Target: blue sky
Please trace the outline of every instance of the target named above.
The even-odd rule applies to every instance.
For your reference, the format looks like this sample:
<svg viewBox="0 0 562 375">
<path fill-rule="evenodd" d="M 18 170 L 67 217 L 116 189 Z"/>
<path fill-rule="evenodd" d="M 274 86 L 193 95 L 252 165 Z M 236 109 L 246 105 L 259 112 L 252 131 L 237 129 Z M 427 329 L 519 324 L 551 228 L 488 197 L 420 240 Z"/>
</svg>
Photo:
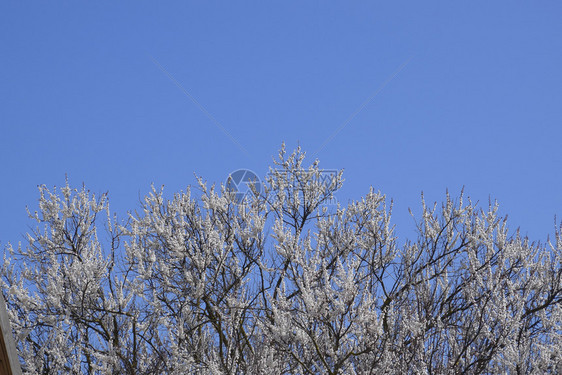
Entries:
<svg viewBox="0 0 562 375">
<path fill-rule="evenodd" d="M 394 220 L 401 238 L 412 237 L 414 226 L 407 207 L 419 212 L 421 190 L 429 201 L 443 201 L 447 189 L 456 197 L 464 185 L 467 194 L 487 207 L 489 197 L 499 200 L 502 214 L 509 214 L 509 227 L 542 241 L 554 233 L 554 216 L 562 217 L 561 175 L 562 99 L 562 3 L 553 1 L 389 2 L 251 2 L 20 2 L 4 1 L 0 6 L 0 123 L 2 146 L 0 150 L 0 245 L 19 241 L 32 223 L 26 217 L 25 207 L 37 208 L 37 185 L 62 186 L 68 173 L 70 184 L 79 188 L 83 182 L 94 192 L 109 191 L 112 209 L 121 214 L 138 207 L 139 196 L 146 195 L 153 181 L 171 193 L 195 184 L 194 172 L 210 182 L 223 183 L 230 172 L 245 167 L 264 177 L 283 140 L 290 151 L 299 144 L 329 169 L 344 169 L 345 185 L 336 196 L 341 203 L 362 197 L 373 187 L 395 200 Z M 242 147 L 225 134 L 223 127 Z"/>
</svg>

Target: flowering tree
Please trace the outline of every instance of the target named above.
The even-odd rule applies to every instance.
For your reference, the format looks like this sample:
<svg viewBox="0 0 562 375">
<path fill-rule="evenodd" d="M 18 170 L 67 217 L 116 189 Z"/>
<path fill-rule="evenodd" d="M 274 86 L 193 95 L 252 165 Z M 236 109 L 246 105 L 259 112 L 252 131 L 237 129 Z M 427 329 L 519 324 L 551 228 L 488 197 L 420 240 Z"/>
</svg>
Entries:
<svg viewBox="0 0 562 375">
<path fill-rule="evenodd" d="M 2 268 L 2 286 L 25 374 L 190 374 L 344 374 L 559 373 L 562 369 L 562 234 L 556 230 L 555 243 L 535 244 L 517 234 L 509 237 L 505 219 L 497 217 L 497 205 L 481 211 L 462 195 L 455 201 L 448 195 L 440 209 L 425 205 L 417 224 L 417 238 L 398 247 L 384 196 L 372 190 L 362 199 L 330 212 L 324 204 L 343 183 L 341 172 L 328 184 L 321 182 L 318 161 L 305 169 L 300 149 L 287 156 L 283 147 L 262 191 L 242 205 L 223 186 L 220 191 L 200 181 L 201 198 L 193 198 L 189 189 L 165 200 L 162 190 L 155 189 L 145 198 L 142 209 L 121 222 L 110 212 L 108 198 L 66 186 L 58 191 L 40 187 L 39 211 L 29 214 L 39 225 L 27 238 L 25 246 L 7 247 Z"/>
</svg>

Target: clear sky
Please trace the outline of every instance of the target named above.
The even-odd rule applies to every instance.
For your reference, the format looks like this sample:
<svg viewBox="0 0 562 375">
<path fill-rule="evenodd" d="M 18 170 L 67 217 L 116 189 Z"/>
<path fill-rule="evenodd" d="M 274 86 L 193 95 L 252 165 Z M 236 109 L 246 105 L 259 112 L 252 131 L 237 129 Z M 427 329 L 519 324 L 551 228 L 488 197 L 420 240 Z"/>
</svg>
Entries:
<svg viewBox="0 0 562 375">
<path fill-rule="evenodd" d="M 112 209 L 122 214 L 138 207 L 139 196 L 147 194 L 153 181 L 171 193 L 195 184 L 194 172 L 210 182 L 223 183 L 230 172 L 245 167 L 264 177 L 283 140 L 290 151 L 298 144 L 328 169 L 344 169 L 345 184 L 336 198 L 344 204 L 365 195 L 371 186 L 395 200 L 394 215 L 400 237 L 411 237 L 414 226 L 407 207 L 419 211 L 421 190 L 429 201 L 444 200 L 446 188 L 456 197 L 464 185 L 467 194 L 487 207 L 489 197 L 498 200 L 512 230 L 520 226 L 523 234 L 542 241 L 554 233 L 554 215 L 562 219 L 562 129 L 562 2 L 556 1 L 422 1 L 339 1 L 147 2 L 26 2 L 2 1 L 0 8 L 0 176 L 0 245 L 19 241 L 30 223 L 24 207 L 37 208 L 38 184 L 62 186 L 68 173 L 70 184 L 79 188 L 83 182 L 94 192 L 109 191 Z"/>
</svg>

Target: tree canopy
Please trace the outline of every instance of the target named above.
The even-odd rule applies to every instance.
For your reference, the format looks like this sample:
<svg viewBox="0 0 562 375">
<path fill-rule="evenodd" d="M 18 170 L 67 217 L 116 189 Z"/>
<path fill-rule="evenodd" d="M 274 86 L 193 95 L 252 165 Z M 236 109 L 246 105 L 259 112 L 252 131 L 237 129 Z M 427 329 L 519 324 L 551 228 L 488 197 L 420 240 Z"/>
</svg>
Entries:
<svg viewBox="0 0 562 375">
<path fill-rule="evenodd" d="M 38 224 L 21 246 L 6 248 L 2 270 L 2 284 L 24 373 L 29 374 L 368 374 L 436 374 L 559 373 L 562 369 L 562 235 L 556 229 L 554 242 L 534 243 L 518 234 L 509 235 L 505 218 L 499 217 L 497 204 L 481 209 L 462 193 L 458 198 L 447 197 L 440 206 L 422 203 L 422 216 L 416 219 L 417 237 L 398 246 L 391 219 L 391 207 L 384 195 L 372 189 L 363 199 L 330 210 L 324 205 L 343 184 L 342 172 L 336 173 L 327 184 L 317 161 L 305 168 L 302 150 L 287 154 L 283 146 L 261 189 L 242 203 L 223 186 L 219 188 L 199 181 L 200 197 L 189 188 L 166 200 L 162 189 L 152 188 L 139 209 L 121 221 L 110 211 L 107 193 L 97 197 L 85 189 L 39 187 L 39 210 L 29 214 Z"/>
</svg>

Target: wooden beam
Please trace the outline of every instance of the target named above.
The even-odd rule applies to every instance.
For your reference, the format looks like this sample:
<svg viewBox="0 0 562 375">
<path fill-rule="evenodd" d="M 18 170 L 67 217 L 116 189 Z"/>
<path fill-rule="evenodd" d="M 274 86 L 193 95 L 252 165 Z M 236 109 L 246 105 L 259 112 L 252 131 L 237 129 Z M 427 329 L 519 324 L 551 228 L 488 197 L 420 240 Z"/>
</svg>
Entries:
<svg viewBox="0 0 562 375">
<path fill-rule="evenodd" d="M 6 305 L 1 292 L 0 295 L 0 375 L 21 375 L 22 373 L 20 365 L 15 342 L 13 338 L 10 322 L 7 311 Z"/>
</svg>

